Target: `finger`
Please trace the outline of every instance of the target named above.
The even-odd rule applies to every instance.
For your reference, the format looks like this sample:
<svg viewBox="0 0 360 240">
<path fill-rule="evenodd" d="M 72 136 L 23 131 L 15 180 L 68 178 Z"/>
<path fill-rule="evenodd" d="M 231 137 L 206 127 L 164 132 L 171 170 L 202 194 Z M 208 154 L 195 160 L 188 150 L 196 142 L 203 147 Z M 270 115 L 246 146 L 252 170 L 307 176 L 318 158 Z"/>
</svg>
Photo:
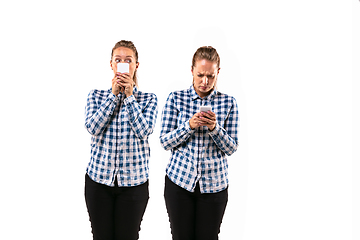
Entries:
<svg viewBox="0 0 360 240">
<path fill-rule="evenodd" d="M 124 79 L 123 78 L 119 79 L 120 82 L 124 84 L 133 85 L 133 83 L 132 79 Z"/>
<path fill-rule="evenodd" d="M 127 73 L 123 73 L 125 74 L 120 74 L 119 77 L 121 77 L 123 79 L 131 79 L 130 75 Z"/>
<path fill-rule="evenodd" d="M 124 77 L 120 75 L 118 77 L 117 75 L 117 80 L 120 81 L 124 80 Z"/>
<path fill-rule="evenodd" d="M 199 123 L 202 125 L 210 126 L 216 123 L 212 122 L 214 121 L 200 121 Z"/>
<path fill-rule="evenodd" d="M 203 117 L 202 115 L 201 120 L 207 123 L 212 124 L 216 123 L 216 118 L 211 118 L 204 116 Z"/>
<path fill-rule="evenodd" d="M 113 81 L 112 84 L 112 86 L 116 87 L 120 87 L 120 85 L 117 81 Z"/>
<path fill-rule="evenodd" d="M 133 85 L 133 81 L 124 79 L 120 79 L 119 82 L 121 82 L 123 84 Z"/>
<path fill-rule="evenodd" d="M 115 78 L 112 80 L 112 84 L 119 84 L 120 83 L 120 79 Z"/>
<path fill-rule="evenodd" d="M 196 113 L 192 116 L 198 118 L 201 116 L 201 113 Z"/>
<path fill-rule="evenodd" d="M 215 117 L 216 115 L 214 112 L 210 111 L 207 112 L 207 113 L 212 116 Z"/>
<path fill-rule="evenodd" d="M 204 114 L 211 117 L 215 117 L 217 115 L 213 112 L 209 111 L 205 112 L 203 112 Z"/>
<path fill-rule="evenodd" d="M 216 116 L 206 113 L 203 113 L 202 116 L 203 117 L 210 120 L 215 121 L 216 121 Z"/>
<path fill-rule="evenodd" d="M 130 74 L 128 73 L 122 73 L 124 74 L 120 74 L 129 78 L 130 78 Z"/>
<path fill-rule="evenodd" d="M 130 88 L 134 87 L 133 86 L 132 84 L 126 82 L 120 81 L 119 80 L 119 85 L 123 87 Z"/>
</svg>

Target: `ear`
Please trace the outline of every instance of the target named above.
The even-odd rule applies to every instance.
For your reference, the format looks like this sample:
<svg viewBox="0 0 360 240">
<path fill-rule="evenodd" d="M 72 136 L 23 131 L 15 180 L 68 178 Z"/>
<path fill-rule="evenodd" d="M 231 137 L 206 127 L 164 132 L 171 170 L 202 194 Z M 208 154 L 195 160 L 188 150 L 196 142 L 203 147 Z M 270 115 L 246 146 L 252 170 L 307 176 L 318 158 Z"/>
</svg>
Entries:
<svg viewBox="0 0 360 240">
<path fill-rule="evenodd" d="M 217 74 L 219 74 L 220 70 L 220 68 L 218 68 Z"/>
<path fill-rule="evenodd" d="M 136 65 L 136 70 L 139 66 L 139 62 L 137 62 Z"/>
<path fill-rule="evenodd" d="M 110 66 L 112 70 L 112 60 L 110 60 Z"/>
<path fill-rule="evenodd" d="M 191 67 L 191 72 L 194 77 L 193 68 L 194 67 Z"/>
</svg>

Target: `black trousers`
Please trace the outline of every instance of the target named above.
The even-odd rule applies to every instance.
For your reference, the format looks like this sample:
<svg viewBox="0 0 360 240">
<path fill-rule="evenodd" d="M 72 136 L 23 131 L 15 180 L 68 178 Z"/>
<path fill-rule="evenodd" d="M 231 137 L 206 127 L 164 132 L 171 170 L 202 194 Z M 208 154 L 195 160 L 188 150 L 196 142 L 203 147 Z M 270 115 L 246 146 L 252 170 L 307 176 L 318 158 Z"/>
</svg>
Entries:
<svg viewBox="0 0 360 240">
<path fill-rule="evenodd" d="M 93 236 L 93 240 L 137 240 L 139 237 L 140 226 L 147 204 L 149 197 L 148 182 L 134 187 L 118 187 L 117 182 L 114 188 L 95 182 L 86 174 L 85 179 L 85 198 L 91 224 Z"/>
<path fill-rule="evenodd" d="M 217 193 L 211 193 L 201 194 L 198 183 L 194 193 L 188 191 L 176 185 L 166 176 L 165 181 L 165 189 L 164 193 L 165 201 L 169 217 L 173 240 L 218 240 L 218 235 L 220 231 L 220 227 L 228 200 L 228 193 L 227 189 Z"/>
</svg>

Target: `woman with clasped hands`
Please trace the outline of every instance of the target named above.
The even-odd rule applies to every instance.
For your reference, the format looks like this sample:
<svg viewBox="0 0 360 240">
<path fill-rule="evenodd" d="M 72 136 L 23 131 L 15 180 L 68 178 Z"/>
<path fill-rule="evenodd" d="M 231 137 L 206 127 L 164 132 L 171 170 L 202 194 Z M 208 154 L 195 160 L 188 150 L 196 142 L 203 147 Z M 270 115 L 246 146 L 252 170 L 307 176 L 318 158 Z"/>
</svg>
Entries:
<svg viewBox="0 0 360 240">
<path fill-rule="evenodd" d="M 92 90 L 87 98 L 85 126 L 91 136 L 91 156 L 85 179 L 85 199 L 91 223 L 92 231 L 94 240 L 126 239 L 133 240 L 138 239 L 141 221 L 149 198 L 148 185 L 148 164 L 150 153 L 148 137 L 153 131 L 157 114 L 157 98 L 155 94 L 142 92 L 137 89 L 137 79 L 136 72 L 139 65 L 137 50 L 132 42 L 122 40 L 115 45 L 112 51 L 110 64 L 114 74 L 111 90 Z M 125 63 L 126 72 L 119 72 L 118 63 Z"/>
<path fill-rule="evenodd" d="M 165 150 L 171 150 L 171 156 L 166 171 L 164 196 L 169 218 L 173 240 L 213 240 L 217 239 L 228 198 L 228 167 L 227 158 L 237 150 L 238 144 L 238 110 L 235 98 L 216 90 L 216 85 L 220 68 L 220 59 L 216 50 L 211 47 L 201 47 L 194 54 L 192 64 L 193 83 L 189 89 L 173 92 L 169 95 L 162 113 L 162 118 L 160 138 L 161 143 Z M 208 106 L 212 109 L 204 113 L 199 111 L 200 106 Z"/>
</svg>

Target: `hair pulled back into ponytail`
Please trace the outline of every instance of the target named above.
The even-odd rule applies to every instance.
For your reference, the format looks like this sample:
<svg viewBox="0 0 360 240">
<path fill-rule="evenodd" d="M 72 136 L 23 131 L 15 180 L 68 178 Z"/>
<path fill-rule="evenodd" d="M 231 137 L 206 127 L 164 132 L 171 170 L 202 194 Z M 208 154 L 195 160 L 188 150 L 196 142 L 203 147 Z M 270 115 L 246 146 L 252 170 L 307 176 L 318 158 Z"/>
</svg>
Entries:
<svg viewBox="0 0 360 240">
<path fill-rule="evenodd" d="M 130 49 L 134 52 L 134 56 L 135 56 L 136 63 L 138 63 L 138 52 L 135 46 L 132 41 L 122 40 L 118 42 L 117 42 L 113 48 L 112 51 L 111 55 L 111 59 L 112 59 L 114 50 L 120 47 L 124 47 Z M 136 86 L 138 86 L 137 75 L 137 68 L 134 73 L 134 75 L 133 80 Z"/>
<path fill-rule="evenodd" d="M 216 49 L 210 46 L 205 46 L 198 48 L 193 57 L 192 62 L 192 70 L 195 66 L 196 65 L 196 61 L 204 59 L 212 62 L 216 62 L 218 68 L 220 68 L 220 59 L 219 55 L 216 50 Z"/>
</svg>

